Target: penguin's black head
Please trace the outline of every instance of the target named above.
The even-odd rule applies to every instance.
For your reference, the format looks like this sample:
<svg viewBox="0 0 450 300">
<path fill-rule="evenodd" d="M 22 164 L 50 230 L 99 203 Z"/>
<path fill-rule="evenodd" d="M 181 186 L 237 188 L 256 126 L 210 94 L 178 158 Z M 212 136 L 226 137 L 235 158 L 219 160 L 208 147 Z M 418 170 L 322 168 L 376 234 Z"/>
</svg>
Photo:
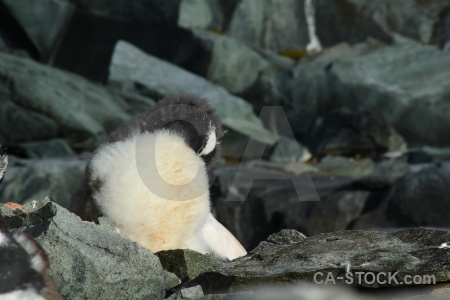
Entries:
<svg viewBox="0 0 450 300">
<path fill-rule="evenodd" d="M 204 160 L 207 167 L 211 164 L 218 152 L 218 143 L 223 134 L 222 126 L 219 118 L 205 99 L 193 95 L 181 94 L 167 97 L 159 102 L 148 110 L 136 116 L 134 119 L 120 127 L 110 135 L 108 142 L 113 142 L 123 140 L 138 128 L 140 132 L 153 132 L 159 130 L 166 129 L 174 132 L 185 140 L 186 144 Z"/>
<path fill-rule="evenodd" d="M 158 103 L 157 115 L 160 116 L 152 122 L 160 123 L 162 128 L 172 131 L 183 137 L 187 144 L 204 160 L 206 165 L 210 165 L 214 158 L 218 152 L 218 146 L 219 140 L 223 135 L 222 127 L 219 119 L 214 111 L 205 100 L 193 95 L 177 95 L 168 97 Z"/>
</svg>

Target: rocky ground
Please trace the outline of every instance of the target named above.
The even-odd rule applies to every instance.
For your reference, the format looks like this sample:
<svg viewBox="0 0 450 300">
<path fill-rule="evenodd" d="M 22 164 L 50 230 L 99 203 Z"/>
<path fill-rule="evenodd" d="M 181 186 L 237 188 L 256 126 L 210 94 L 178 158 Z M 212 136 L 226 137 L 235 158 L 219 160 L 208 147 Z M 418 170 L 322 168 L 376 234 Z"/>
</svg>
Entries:
<svg viewBox="0 0 450 300">
<path fill-rule="evenodd" d="M 105 297 L 152 299 L 202 297 L 206 299 L 263 299 L 282 290 L 286 297 L 306 299 L 330 298 L 354 299 L 379 297 L 385 290 L 405 292 L 405 288 L 363 285 L 355 290 L 345 287 L 329 290 L 312 283 L 313 272 L 326 270 L 336 275 L 355 271 L 372 272 L 397 269 L 402 274 L 435 274 L 439 284 L 411 290 L 415 295 L 449 295 L 449 249 L 436 247 L 450 241 L 448 212 L 450 208 L 450 111 L 450 1 L 388 0 L 313 0 L 315 32 L 322 48 L 312 48 L 304 0 L 198 0 L 32 1 L 0 0 L 0 144 L 8 150 L 8 167 L 0 188 L 0 203 L 13 202 L 25 204 L 25 211 L 2 208 L 0 227 L 12 231 L 24 230 L 33 235 L 46 251 L 50 261 L 50 274 L 62 295 L 70 299 Z M 83 222 L 65 210 L 92 151 L 104 140 L 110 131 L 165 96 L 179 92 L 196 94 L 208 99 L 218 113 L 227 132 L 222 143 L 222 158 L 210 171 L 213 214 L 251 251 L 247 257 L 225 264 L 206 256 L 183 250 L 152 254 L 116 234 L 107 219 L 98 225 Z M 49 196 L 56 202 L 32 202 Z M 311 284 L 296 286 L 301 280 Z M 262 285 L 273 289 L 260 291 Z"/>
</svg>

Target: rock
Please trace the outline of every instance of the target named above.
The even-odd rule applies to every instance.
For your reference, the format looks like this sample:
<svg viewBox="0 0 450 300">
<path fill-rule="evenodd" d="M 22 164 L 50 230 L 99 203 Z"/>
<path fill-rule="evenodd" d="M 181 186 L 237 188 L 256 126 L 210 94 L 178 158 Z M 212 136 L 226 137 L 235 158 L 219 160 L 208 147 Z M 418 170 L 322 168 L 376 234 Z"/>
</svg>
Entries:
<svg viewBox="0 0 450 300">
<path fill-rule="evenodd" d="M 27 158 L 37 159 L 38 158 L 53 158 L 73 156 L 75 155 L 75 152 L 71 149 L 66 140 L 57 138 L 43 141 L 34 141 L 22 143 L 18 146 L 24 153 Z"/>
<path fill-rule="evenodd" d="M 319 163 L 314 164 L 314 167 L 316 167 L 320 173 L 325 174 L 332 176 L 345 176 L 357 179 L 362 177 L 369 176 L 374 170 L 375 166 L 374 162 L 370 159 L 357 159 L 335 156 L 337 157 L 327 156 L 322 159 Z"/>
<path fill-rule="evenodd" d="M 450 163 L 447 162 L 426 168 L 418 172 L 412 172 L 406 175 L 395 184 L 392 191 L 392 197 L 389 204 L 388 211 L 388 216 L 390 215 L 404 226 L 428 226 L 447 227 L 449 224 L 447 211 L 450 206 Z"/>
<path fill-rule="evenodd" d="M 309 143 L 309 149 L 313 155 L 321 157 L 326 155 L 341 156 L 358 156 L 369 157 L 386 152 L 389 148 L 389 142 L 390 130 L 388 125 L 382 116 L 371 113 L 362 113 L 352 112 L 346 109 L 339 109 L 332 112 L 316 123 L 314 130 L 312 131 Z"/>
<path fill-rule="evenodd" d="M 0 80 L 2 87 L 2 93 L 7 106 L 2 106 L 0 121 L 0 140 L 7 145 L 15 145 L 21 142 L 25 142 L 63 136 L 74 149 L 93 149 L 105 139 L 109 131 L 130 118 L 126 112 L 127 106 L 123 99 L 100 86 L 93 84 L 78 76 L 42 65 L 29 60 L 21 59 L 10 55 L 0 54 Z M 17 130 L 13 134 L 7 129 L 17 123 Z M 18 112 L 10 113 L 18 107 Z"/>
<path fill-rule="evenodd" d="M 434 163 L 441 162 L 450 161 L 450 149 L 446 148 L 440 148 L 434 147 L 425 146 L 411 149 L 408 153 L 408 162 L 412 164 L 420 164 L 429 163 L 436 162 Z"/>
<path fill-rule="evenodd" d="M 439 245 L 450 240 L 450 233 L 442 231 L 420 228 L 415 228 L 398 232 L 392 233 L 357 231 L 344 231 L 317 235 L 289 245 L 274 245 L 254 250 L 248 255 L 200 275 L 190 282 L 187 286 L 200 285 L 205 294 L 224 293 L 248 289 L 252 286 L 259 285 L 271 285 L 289 282 L 307 281 L 314 282 L 314 275 L 321 271 L 323 275 L 330 271 L 335 278 L 339 276 L 344 276 L 347 270 L 352 273 L 353 281 L 351 285 L 369 287 L 400 287 L 405 275 L 416 276 L 433 275 L 436 282 L 450 282 L 450 276 L 445 270 L 448 260 L 448 249 L 440 249 Z M 361 281 L 357 280 L 357 272 L 372 272 L 376 274 L 380 272 L 391 272 L 397 280 L 381 282 Z M 432 284 L 433 277 L 428 277 Z"/>
<path fill-rule="evenodd" d="M 62 158 L 31 160 L 24 160 L 10 159 L 11 164 L 8 170 L 8 174 L 0 187 L 0 202 L 6 202 L 11 201 L 20 203 L 24 203 L 36 199 L 41 199 L 48 195 L 58 198 L 58 203 L 65 207 L 69 207 L 71 194 L 70 191 L 75 190 L 84 172 L 87 160 L 75 158 Z"/>
<path fill-rule="evenodd" d="M 47 61 L 52 51 L 55 47 L 61 37 L 76 7 L 67 1 L 53 1 L 49 0 L 34 2 L 24 1 L 4 0 L 3 2 L 11 14 L 18 20 L 22 27 L 40 51 L 42 61 Z"/>
<path fill-rule="evenodd" d="M 0 52 L 8 53 L 23 57 L 32 57 L 38 59 L 40 55 L 40 52 L 37 46 L 30 38 L 20 23 L 11 11 L 9 10 L 7 5 L 6 5 L 3 0 L 0 4 L 0 17 L 1 21 L 0 28 L 1 26 L 0 42 Z"/>
<path fill-rule="evenodd" d="M 120 40 L 126 40 L 142 49 L 146 52 L 165 60 L 169 61 L 197 74 L 204 75 L 210 60 L 210 49 L 203 42 L 196 38 L 190 30 L 176 26 L 178 19 L 180 0 L 156 1 L 136 0 L 131 6 L 128 0 L 110 1 L 97 1 L 73 0 L 79 9 L 76 10 L 57 48 L 52 55 L 52 65 L 62 69 L 76 73 L 96 82 L 106 82 L 108 77 L 108 70 L 115 44 Z"/>
<path fill-rule="evenodd" d="M 212 50 L 211 59 L 206 76 L 209 81 L 223 87 L 233 94 L 239 94 L 246 90 L 251 85 L 255 82 L 260 72 L 269 66 L 269 63 L 260 55 L 250 47 L 232 38 L 226 36 L 214 34 L 203 30 L 195 30 L 194 33 L 200 38 L 212 44 Z"/>
<path fill-rule="evenodd" d="M 178 25 L 182 27 L 207 29 L 219 33 L 223 32 L 227 27 L 233 12 L 238 2 L 235 0 L 230 1 L 216 0 L 182 0 L 180 4 L 178 21 Z"/>
<path fill-rule="evenodd" d="M 272 0 L 261 3 L 257 0 L 244 0 L 239 3 L 234 11 L 232 18 L 226 31 L 227 35 L 249 44 L 254 47 L 271 50 L 275 52 L 279 52 L 283 50 L 305 48 L 309 40 L 303 4 L 303 1 L 297 1 L 293 0 L 283 1 Z"/>
<path fill-rule="evenodd" d="M 261 122 L 254 114 L 251 106 L 239 98 L 231 95 L 223 88 L 215 86 L 202 78 L 181 69 L 175 66 L 144 53 L 128 43 L 121 41 L 116 46 L 112 60 L 110 71 L 109 81 L 114 83 L 124 81 L 138 83 L 145 86 L 147 90 L 152 91 L 157 99 L 170 94 L 183 93 L 191 93 L 208 99 L 226 127 L 245 135 L 252 137 L 257 141 L 266 144 L 272 144 L 277 140 L 271 133 L 264 129 Z"/>
<path fill-rule="evenodd" d="M 191 280 L 200 274 L 204 272 L 208 271 L 217 265 L 218 261 L 210 254 L 202 254 L 192 250 L 188 249 L 179 249 L 175 250 L 170 250 L 157 252 L 156 254 L 160 260 L 163 267 L 166 271 L 173 273 L 179 278 L 183 281 Z"/>
<path fill-rule="evenodd" d="M 289 162 L 296 162 L 303 161 L 307 158 L 309 158 L 307 150 L 299 143 L 295 140 L 289 139 L 290 138 L 281 137 L 277 142 L 273 148 L 271 152 L 272 152 L 270 156 L 270 161 L 275 162 L 280 162 L 284 163 Z"/>
<path fill-rule="evenodd" d="M 30 220 L 27 213 L 20 216 L 22 224 L 27 226 L 19 228 L 13 231 L 24 231 L 35 237 L 47 254 L 50 262 L 49 274 L 64 297 L 72 299 L 90 298 L 101 299 L 123 298 L 144 299 L 163 299 L 165 283 L 164 278 L 164 272 L 157 257 L 148 250 L 110 230 L 89 222 L 84 222 L 78 217 L 50 200 L 37 202 L 35 212 L 30 214 L 37 217 Z"/>
<path fill-rule="evenodd" d="M 352 111 L 367 111 L 380 116 L 404 138 L 408 145 L 424 145 L 446 147 L 450 145 L 447 135 L 450 125 L 445 105 L 449 88 L 446 83 L 449 73 L 450 57 L 435 47 L 419 44 L 412 41 L 399 42 L 393 45 L 384 45 L 370 41 L 362 45 L 355 45 L 355 52 L 349 52 L 339 46 L 338 54 L 326 58 L 326 52 L 314 58 L 306 59 L 290 70 L 280 72 L 275 75 L 262 78 L 254 86 L 254 91 L 244 96 L 258 109 L 264 105 L 281 105 L 289 108 L 286 112 L 290 125 L 297 139 L 303 144 L 312 131 L 317 118 L 326 115 L 338 107 L 344 107 Z M 422 84 L 423 76 L 427 76 L 427 85 Z"/>
<path fill-rule="evenodd" d="M 432 40 L 433 44 L 437 45 L 447 53 L 450 51 L 450 29 L 449 31 L 450 25 L 450 5 L 442 10 L 438 17 L 438 19 L 435 23 L 434 27 Z"/>
<path fill-rule="evenodd" d="M 379 25 L 385 32 L 396 32 L 425 44 L 430 43 L 440 19 L 445 11 L 449 7 L 450 3 L 448 0 L 438 1 L 424 1 L 408 0 L 395 4 L 388 0 L 383 0 L 375 2 L 368 0 L 350 0 L 346 1 L 339 1 L 343 9 L 345 4 L 350 7 L 353 7 L 357 14 L 363 18 L 367 18 Z M 346 10 L 341 9 L 341 15 L 348 14 Z M 414 22 L 415 26 L 411 26 Z M 327 1 L 320 1 L 324 3 Z"/>
<path fill-rule="evenodd" d="M 356 218 L 364 205 L 364 193 L 356 194 L 346 191 L 350 194 L 346 199 L 343 191 L 338 196 L 343 198 L 340 202 L 331 198 L 325 202 L 321 200 L 327 195 L 333 195 L 338 190 L 349 186 L 351 179 L 347 177 L 316 175 L 312 173 L 302 173 L 298 175 L 280 170 L 245 165 L 239 168 L 233 167 L 222 167 L 215 170 L 217 177 L 211 189 L 211 193 L 217 219 L 239 240 L 246 249 L 252 249 L 261 241 L 271 234 L 279 231 L 284 228 L 294 228 L 308 235 L 311 232 L 305 231 L 306 226 L 298 226 L 304 223 L 311 224 L 308 229 L 312 229 L 324 220 L 311 220 L 310 215 L 313 207 L 317 206 L 315 213 L 317 215 L 328 206 L 327 213 L 327 230 L 331 231 L 335 228 L 345 229 L 352 220 Z M 342 215 L 336 213 L 336 203 L 340 203 Z M 265 178 L 251 181 L 252 178 Z M 333 222 L 339 224 L 332 227 Z M 297 195 L 296 185 L 299 191 Z M 287 223 L 288 217 L 291 223 Z"/>
<path fill-rule="evenodd" d="M 279 232 L 271 235 L 266 239 L 267 242 L 279 245 L 287 245 L 289 244 L 301 242 L 302 240 L 306 239 L 306 236 L 299 232 L 291 229 L 284 229 Z"/>
<path fill-rule="evenodd" d="M 346 42 L 353 44 L 365 41 L 369 37 L 388 43 L 392 42 L 392 38 L 388 30 L 384 28 L 374 20 L 370 14 L 364 14 L 364 6 L 360 4 L 362 1 L 342 0 L 333 1 L 333 2 L 319 0 L 315 2 L 316 22 L 316 27 L 317 35 L 321 43 L 325 47 L 332 46 L 341 42 Z M 366 3 L 371 1 L 364 1 Z"/>
<path fill-rule="evenodd" d="M 204 295 L 201 286 L 196 286 L 188 288 L 184 288 L 165 299 L 175 300 L 182 299 L 198 299 L 203 297 Z"/>
</svg>

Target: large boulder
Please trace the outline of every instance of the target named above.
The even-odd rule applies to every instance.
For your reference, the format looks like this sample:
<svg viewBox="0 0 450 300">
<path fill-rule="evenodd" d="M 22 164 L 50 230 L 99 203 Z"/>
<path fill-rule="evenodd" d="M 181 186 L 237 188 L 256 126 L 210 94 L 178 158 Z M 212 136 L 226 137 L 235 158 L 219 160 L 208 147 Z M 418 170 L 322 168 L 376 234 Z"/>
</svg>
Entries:
<svg viewBox="0 0 450 300">
<path fill-rule="evenodd" d="M 326 50 L 317 57 L 303 60 L 295 68 L 272 75 L 262 76 L 247 93 L 245 97 L 258 108 L 269 103 L 290 108 L 286 112 L 295 135 L 302 142 L 309 136 L 314 127 L 317 118 L 328 114 L 337 107 L 345 107 L 354 112 L 368 112 L 382 116 L 406 141 L 410 145 L 421 145 L 446 146 L 450 145 L 447 135 L 450 129 L 450 119 L 446 108 L 450 86 L 446 83 L 450 75 L 450 57 L 434 46 L 422 45 L 410 40 L 399 39 L 394 45 L 385 45 L 372 41 L 352 46 L 340 45 Z M 427 84 L 423 84 L 423 78 L 427 78 Z"/>
<path fill-rule="evenodd" d="M 144 86 L 148 94 L 152 94 L 156 98 L 161 98 L 169 94 L 184 93 L 194 94 L 207 99 L 218 114 L 223 124 L 228 128 L 246 137 L 251 137 L 263 144 L 274 144 L 277 138 L 264 128 L 261 121 L 254 113 L 251 105 L 247 103 L 243 100 L 230 94 L 223 88 L 212 84 L 206 80 L 198 76 L 169 63 L 147 54 L 130 44 L 121 40 L 115 48 L 110 69 L 109 80 L 112 84 L 119 82 L 132 82 Z M 229 153 L 230 156 L 240 157 L 243 153 Z"/>
<path fill-rule="evenodd" d="M 265 166 L 258 166 L 244 165 L 238 168 L 234 167 L 222 167 L 215 170 L 217 176 L 211 191 L 216 215 L 218 220 L 231 231 L 246 249 L 251 249 L 271 234 L 285 228 L 291 228 L 299 230 L 308 235 L 315 234 L 325 231 L 330 231 L 346 229 L 352 221 L 358 218 L 366 203 L 367 193 L 363 191 L 354 191 L 350 188 L 346 189 L 352 181 L 350 177 L 309 173 L 310 169 L 297 165 L 296 168 L 299 172 L 276 169 L 277 164 L 272 163 Z M 323 226 L 317 226 L 322 220 L 321 216 L 327 217 L 327 221 L 323 222 Z"/>
<path fill-rule="evenodd" d="M 28 36 L 36 46 L 39 52 L 41 61 L 47 61 L 51 53 L 56 46 L 72 16 L 75 10 L 75 6 L 68 1 L 53 1 L 49 0 L 39 1 L 25 1 L 3 0 L 3 3 L 7 9 L 18 21 Z"/>
<path fill-rule="evenodd" d="M 212 44 L 212 48 L 211 61 L 208 67 L 206 78 L 213 83 L 221 86 L 225 88 L 231 93 L 236 94 L 240 94 L 256 81 L 260 72 L 269 67 L 269 62 L 253 49 L 245 44 L 235 39 L 222 35 L 214 34 L 210 32 L 202 30 L 195 30 L 194 33 L 200 38 Z"/>
<path fill-rule="evenodd" d="M 263 242 L 246 256 L 216 268 L 200 275 L 190 282 L 188 286 L 200 285 L 206 294 L 222 293 L 249 289 L 254 286 L 284 284 L 291 282 L 306 281 L 323 284 L 330 274 L 336 284 L 348 280 L 347 284 L 362 287 L 391 287 L 412 286 L 406 282 L 419 277 L 422 284 L 427 285 L 446 282 L 450 282 L 450 276 L 446 270 L 448 262 L 448 247 L 444 247 L 450 239 L 450 232 L 420 228 L 406 230 L 393 233 L 359 231 L 343 231 L 318 235 L 300 240 L 296 239 L 291 242 L 287 241 L 281 245 L 267 241 Z M 374 277 L 381 272 L 386 272 L 385 276 L 379 276 L 379 281 Z M 394 279 L 388 280 L 389 272 Z M 371 272 L 375 274 L 369 276 L 365 276 Z M 333 285 L 333 280 L 327 283 Z"/>
<path fill-rule="evenodd" d="M 1 100 L 4 104 L 0 109 L 0 139 L 4 145 L 12 146 L 27 141 L 46 139 L 53 137 L 64 137 L 72 147 L 79 150 L 84 149 L 93 149 L 97 146 L 106 138 L 107 134 L 123 122 L 131 118 L 127 111 L 130 107 L 122 98 L 101 86 L 92 83 L 76 75 L 48 67 L 32 61 L 5 54 L 0 54 L 0 72 Z"/>
<path fill-rule="evenodd" d="M 163 299 L 167 276 L 158 259 L 153 253 L 128 239 L 117 234 L 114 227 L 98 225 L 88 222 L 83 222 L 79 217 L 47 199 L 43 201 L 38 201 L 26 205 L 24 209 L 13 212 L 3 207 L 0 216 L 0 228 L 10 230 L 11 232 L 24 231 L 33 236 L 45 251 L 49 259 L 50 266 L 49 273 L 61 294 L 68 299 L 110 299 L 114 298 L 127 299 Z"/>
<path fill-rule="evenodd" d="M 402 178 L 394 185 L 387 213 L 392 218 L 398 220 L 399 225 L 408 226 L 424 226 L 449 227 L 448 215 L 447 211 L 450 206 L 450 162 L 445 162 L 424 169 L 417 172 L 410 172 Z"/>
<path fill-rule="evenodd" d="M 389 37 L 389 32 L 396 32 L 426 44 L 431 42 L 433 37 L 436 23 L 442 15 L 441 15 L 450 5 L 450 1 L 446 0 L 438 1 L 428 1 L 406 0 L 399 2 L 394 2 L 387 0 L 376 1 L 364 0 L 340 0 L 334 1 L 318 0 L 316 5 L 318 34 L 322 43 L 327 44 L 328 39 L 334 39 L 334 43 L 344 41 L 351 42 L 357 39 L 364 39 L 369 36 L 386 41 Z"/>
</svg>

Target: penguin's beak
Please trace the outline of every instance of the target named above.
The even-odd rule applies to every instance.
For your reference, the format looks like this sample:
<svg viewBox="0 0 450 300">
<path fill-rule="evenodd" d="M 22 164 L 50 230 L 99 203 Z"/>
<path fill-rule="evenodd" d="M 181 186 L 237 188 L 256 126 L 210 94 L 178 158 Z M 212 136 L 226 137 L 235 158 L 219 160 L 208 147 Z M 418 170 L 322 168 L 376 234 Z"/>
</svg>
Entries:
<svg viewBox="0 0 450 300">
<path fill-rule="evenodd" d="M 8 156 L 4 153 L 3 152 L 1 144 L 0 145 L 0 184 L 3 180 L 3 179 L 5 172 L 7 168 L 8 162 Z"/>
</svg>

